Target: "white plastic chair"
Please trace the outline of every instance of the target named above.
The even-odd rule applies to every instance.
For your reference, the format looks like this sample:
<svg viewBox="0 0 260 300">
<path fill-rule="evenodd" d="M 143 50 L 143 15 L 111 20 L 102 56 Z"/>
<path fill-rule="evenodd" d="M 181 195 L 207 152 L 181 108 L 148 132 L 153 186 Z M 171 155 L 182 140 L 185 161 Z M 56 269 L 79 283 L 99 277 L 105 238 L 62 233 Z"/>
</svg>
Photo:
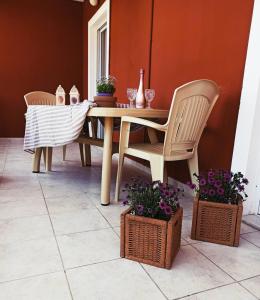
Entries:
<svg viewBox="0 0 260 300">
<path fill-rule="evenodd" d="M 165 162 L 170 161 L 187 160 L 189 168 L 191 179 L 194 183 L 193 174 L 199 172 L 198 163 L 198 153 L 197 151 L 200 138 L 205 127 L 210 114 L 219 96 L 219 88 L 215 82 L 208 80 L 195 80 L 180 87 L 175 90 L 167 122 L 163 125 L 152 122 L 144 119 L 131 117 L 126 116 L 122 117 L 121 124 L 118 167 L 115 196 L 115 200 L 118 201 L 124 156 L 126 154 L 132 156 L 141 158 L 150 161 L 152 177 L 152 181 L 159 180 L 163 182 L 167 181 L 167 177 L 165 167 Z M 135 123 L 149 127 L 151 144 L 137 144 L 129 145 L 130 123 Z M 159 143 L 156 135 L 153 130 L 165 132 L 164 143 Z"/>
</svg>

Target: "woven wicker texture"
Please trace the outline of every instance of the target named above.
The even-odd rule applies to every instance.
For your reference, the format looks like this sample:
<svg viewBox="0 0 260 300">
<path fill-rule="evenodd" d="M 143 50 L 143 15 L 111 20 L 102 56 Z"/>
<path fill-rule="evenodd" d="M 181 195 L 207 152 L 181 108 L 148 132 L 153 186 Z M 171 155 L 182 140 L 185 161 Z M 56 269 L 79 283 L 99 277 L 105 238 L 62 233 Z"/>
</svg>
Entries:
<svg viewBox="0 0 260 300">
<path fill-rule="evenodd" d="M 196 198 L 194 201 L 193 212 L 192 232 L 191 237 L 194 239 L 216 243 L 228 245 L 233 246 L 238 246 L 239 243 L 240 227 L 242 216 L 242 203 L 239 203 L 239 205 L 234 205 L 219 203 L 209 202 L 205 201 L 201 201 Z"/>
<path fill-rule="evenodd" d="M 182 208 L 180 208 L 172 217 L 169 222 L 160 220 L 137 216 L 129 214 L 130 210 L 128 210 L 121 215 L 121 256 L 133 260 L 159 267 L 170 268 L 175 257 L 180 247 L 182 219 Z"/>
</svg>

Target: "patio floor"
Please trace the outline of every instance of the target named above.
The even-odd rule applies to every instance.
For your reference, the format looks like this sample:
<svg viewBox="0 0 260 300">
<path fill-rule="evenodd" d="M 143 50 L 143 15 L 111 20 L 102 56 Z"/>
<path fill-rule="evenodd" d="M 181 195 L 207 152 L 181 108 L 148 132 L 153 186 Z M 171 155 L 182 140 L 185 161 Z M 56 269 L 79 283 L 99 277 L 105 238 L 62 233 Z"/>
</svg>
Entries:
<svg viewBox="0 0 260 300">
<path fill-rule="evenodd" d="M 68 145 L 67 160 L 63 163 L 61 149 L 54 149 L 53 173 L 31 174 L 32 156 L 22 150 L 22 139 L 0 139 L 0 299 L 7 300 L 122 300 L 201 299 L 251 300 L 260 298 L 260 231 L 242 223 L 240 247 L 236 248 L 195 241 L 189 238 L 191 222 L 192 200 L 188 198 L 181 200 L 184 211 L 182 238 L 182 246 L 171 270 L 161 269 L 119 258 L 119 214 L 125 208 L 118 204 L 113 204 L 105 208 L 99 205 L 102 151 L 93 147 L 93 167 L 83 168 L 80 165 L 79 153 L 77 145 Z M 140 175 L 148 175 L 128 162 L 125 169 L 125 177 Z M 114 186 L 116 167 L 116 159 L 114 159 L 112 181 Z"/>
</svg>

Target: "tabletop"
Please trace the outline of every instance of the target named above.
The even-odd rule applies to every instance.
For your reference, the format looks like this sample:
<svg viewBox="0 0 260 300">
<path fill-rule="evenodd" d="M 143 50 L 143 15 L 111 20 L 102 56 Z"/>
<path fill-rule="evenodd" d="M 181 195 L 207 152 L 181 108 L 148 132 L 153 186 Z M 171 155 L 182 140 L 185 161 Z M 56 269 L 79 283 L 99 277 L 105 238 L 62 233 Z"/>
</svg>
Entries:
<svg viewBox="0 0 260 300">
<path fill-rule="evenodd" d="M 132 117 L 153 118 L 167 118 L 169 113 L 169 111 L 168 110 L 156 109 L 150 109 L 146 108 L 142 109 L 136 108 L 126 108 L 106 107 L 93 107 L 91 108 L 90 108 L 87 114 L 88 116 L 113 117 L 132 116 Z"/>
</svg>

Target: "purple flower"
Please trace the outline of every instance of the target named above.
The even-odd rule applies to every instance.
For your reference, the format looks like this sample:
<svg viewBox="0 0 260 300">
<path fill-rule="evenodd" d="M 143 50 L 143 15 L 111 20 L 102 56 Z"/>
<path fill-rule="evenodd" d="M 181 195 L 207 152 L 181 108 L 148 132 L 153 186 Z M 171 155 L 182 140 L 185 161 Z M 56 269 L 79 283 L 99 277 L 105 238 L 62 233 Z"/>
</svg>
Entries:
<svg viewBox="0 0 260 300">
<path fill-rule="evenodd" d="M 124 206 L 129 204 L 128 200 L 124 200 L 123 203 Z"/>
<path fill-rule="evenodd" d="M 216 192 L 215 194 L 215 190 L 211 189 L 208 191 L 208 195 L 212 197 L 213 196 L 215 196 Z"/>
<path fill-rule="evenodd" d="M 247 185 L 249 182 L 247 178 L 244 178 L 242 181 L 243 183 Z"/>
<path fill-rule="evenodd" d="M 196 188 L 196 185 L 190 182 L 185 183 L 193 190 Z M 176 190 L 173 191 L 176 192 Z"/>
<path fill-rule="evenodd" d="M 167 205 L 164 201 L 160 201 L 159 206 L 161 209 L 166 209 L 164 208 L 168 206 Z"/>
<path fill-rule="evenodd" d="M 243 191 L 244 191 L 244 186 L 240 185 L 239 184 L 238 189 L 240 192 Z"/>
<path fill-rule="evenodd" d="M 205 178 L 202 178 L 202 180 L 201 178 L 199 182 L 200 186 L 205 186 L 207 182 Z"/>
<path fill-rule="evenodd" d="M 165 196 L 170 196 L 170 192 L 166 190 L 164 193 Z"/>
<path fill-rule="evenodd" d="M 138 214 L 142 214 L 143 213 L 143 209 L 144 209 L 143 205 L 138 205 L 136 206 Z"/>
<path fill-rule="evenodd" d="M 220 196 L 224 194 L 224 189 L 222 188 L 218 188 L 217 191 L 218 195 L 220 195 Z"/>
<path fill-rule="evenodd" d="M 208 180 L 209 184 L 214 185 L 215 183 L 215 179 L 213 178 L 209 178 Z"/>
<path fill-rule="evenodd" d="M 231 173 L 230 172 L 226 172 L 225 171 L 224 176 L 225 181 L 229 181 L 231 178 Z"/>
<path fill-rule="evenodd" d="M 211 177 L 215 175 L 215 174 L 212 170 L 208 172 L 208 177 Z"/>
<path fill-rule="evenodd" d="M 191 184 L 190 188 L 193 190 L 197 187 L 196 186 L 195 184 Z"/>
<path fill-rule="evenodd" d="M 207 195 L 208 193 L 208 189 L 207 188 L 203 188 L 201 191 L 201 194 L 203 194 Z"/>
<path fill-rule="evenodd" d="M 166 208 L 165 206 L 164 211 L 166 215 L 171 215 L 172 213 L 172 208 L 170 206 L 166 205 Z"/>
<path fill-rule="evenodd" d="M 218 188 L 221 187 L 222 183 L 221 180 L 216 180 L 214 186 Z"/>
</svg>

